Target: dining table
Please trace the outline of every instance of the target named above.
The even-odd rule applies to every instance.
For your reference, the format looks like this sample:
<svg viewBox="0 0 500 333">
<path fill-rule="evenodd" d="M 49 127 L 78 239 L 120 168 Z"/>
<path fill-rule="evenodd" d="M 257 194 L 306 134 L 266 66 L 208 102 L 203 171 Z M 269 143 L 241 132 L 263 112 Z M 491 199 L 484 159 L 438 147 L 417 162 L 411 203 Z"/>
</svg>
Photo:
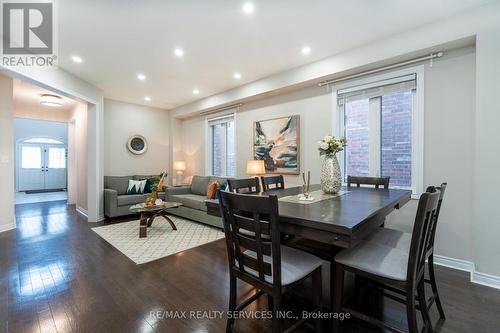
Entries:
<svg viewBox="0 0 500 333">
<path fill-rule="evenodd" d="M 338 195 L 333 195 L 322 200 L 307 202 L 298 199 L 304 189 L 299 186 L 282 189 L 265 191 L 261 195 L 274 195 L 278 196 L 279 222 L 279 228 L 282 233 L 300 237 L 335 246 L 339 248 L 350 248 L 354 246 L 383 224 L 387 215 L 395 209 L 399 209 L 411 200 L 412 191 L 402 189 L 378 189 L 366 187 L 343 187 Z M 220 216 L 218 199 L 205 200 L 208 215 Z M 309 192 L 314 194 L 320 192 L 320 185 L 311 185 Z M 293 200 L 294 195 L 298 200 Z"/>
</svg>

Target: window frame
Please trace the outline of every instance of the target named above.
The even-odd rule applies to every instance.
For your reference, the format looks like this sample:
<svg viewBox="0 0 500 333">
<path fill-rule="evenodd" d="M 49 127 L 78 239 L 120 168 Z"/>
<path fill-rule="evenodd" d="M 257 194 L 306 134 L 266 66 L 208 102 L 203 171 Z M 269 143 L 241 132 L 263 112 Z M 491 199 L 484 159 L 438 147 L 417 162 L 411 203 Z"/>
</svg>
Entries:
<svg viewBox="0 0 500 333">
<path fill-rule="evenodd" d="M 209 176 L 213 174 L 213 131 L 212 126 L 214 121 L 219 121 L 219 119 L 222 123 L 224 119 L 232 119 L 234 130 L 234 145 L 235 175 L 227 175 L 227 165 L 228 161 L 227 156 L 227 125 L 225 128 L 224 135 L 226 139 L 224 143 L 224 150 L 225 162 L 223 167 L 224 169 L 224 174 L 220 177 L 236 177 L 237 173 L 237 144 L 236 137 L 237 139 L 236 124 L 236 112 L 231 112 L 227 113 L 220 114 L 210 117 L 205 117 L 205 136 L 206 140 L 205 169 L 205 175 Z"/>
<path fill-rule="evenodd" d="M 412 179 L 412 187 L 390 186 L 394 188 L 411 189 L 413 198 L 418 198 L 420 194 L 424 191 L 423 177 L 424 165 L 424 76 L 424 65 L 416 66 L 367 77 L 340 82 L 331 86 L 332 105 L 333 113 L 333 132 L 335 136 L 340 137 L 344 135 L 344 123 L 345 119 L 343 110 L 339 110 L 337 98 L 337 92 L 340 90 L 363 85 L 372 84 L 381 81 L 412 74 L 416 74 L 416 90 L 413 94 L 412 123 L 412 165 L 411 169 Z M 372 137 L 370 137 L 370 162 L 376 158 L 378 159 L 372 167 L 370 163 L 370 174 L 376 165 L 380 166 L 380 158 L 381 150 L 375 153 L 371 153 L 373 148 Z M 341 170 L 345 171 L 344 152 L 341 152 L 339 158 Z M 370 110 L 374 107 L 370 100 Z M 382 99 L 378 98 L 379 107 Z M 381 134 L 380 128 L 378 134 L 379 138 Z M 370 113 L 370 117 L 376 116 Z"/>
</svg>

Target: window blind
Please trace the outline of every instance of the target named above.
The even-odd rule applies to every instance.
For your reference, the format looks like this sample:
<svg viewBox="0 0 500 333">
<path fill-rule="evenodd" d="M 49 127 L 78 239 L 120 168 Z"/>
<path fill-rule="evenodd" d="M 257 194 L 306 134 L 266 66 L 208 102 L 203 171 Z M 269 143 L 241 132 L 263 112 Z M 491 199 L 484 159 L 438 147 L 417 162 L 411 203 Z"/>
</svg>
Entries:
<svg viewBox="0 0 500 333">
<path fill-rule="evenodd" d="M 337 101 L 339 106 L 349 102 L 364 99 L 368 99 L 388 94 L 416 89 L 416 73 L 390 79 L 372 82 L 367 84 L 360 85 L 338 90 L 337 93 Z"/>
</svg>

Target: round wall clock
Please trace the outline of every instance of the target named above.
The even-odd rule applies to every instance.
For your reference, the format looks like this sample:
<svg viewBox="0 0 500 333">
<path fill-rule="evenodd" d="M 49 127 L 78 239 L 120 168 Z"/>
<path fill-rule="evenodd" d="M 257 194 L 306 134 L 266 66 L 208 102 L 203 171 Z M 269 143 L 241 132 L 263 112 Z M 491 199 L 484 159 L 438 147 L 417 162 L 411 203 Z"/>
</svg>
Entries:
<svg viewBox="0 0 500 333">
<path fill-rule="evenodd" d="M 139 135 L 132 135 L 128 140 L 127 147 L 128 149 L 131 153 L 139 155 L 145 153 L 147 150 L 147 142 L 145 138 L 143 136 Z"/>
</svg>

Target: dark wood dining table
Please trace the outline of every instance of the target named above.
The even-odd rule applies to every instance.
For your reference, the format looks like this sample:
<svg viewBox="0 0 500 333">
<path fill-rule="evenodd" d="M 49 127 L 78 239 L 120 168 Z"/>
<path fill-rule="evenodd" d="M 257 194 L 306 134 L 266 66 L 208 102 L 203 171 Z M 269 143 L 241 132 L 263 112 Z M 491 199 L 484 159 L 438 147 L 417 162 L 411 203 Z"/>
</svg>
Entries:
<svg viewBox="0 0 500 333">
<path fill-rule="evenodd" d="M 342 248 L 351 248 L 368 235 L 383 224 L 387 215 L 395 209 L 399 209 L 411 199 L 411 191 L 399 189 L 378 189 L 363 187 L 345 187 L 341 189 L 348 192 L 341 195 L 328 199 L 310 203 L 279 201 L 279 213 L 280 231 L 285 234 L 297 236 Z M 273 194 L 282 197 L 297 195 L 302 192 L 302 187 L 294 187 L 285 189 L 268 191 L 262 194 Z M 207 212 L 212 215 L 220 216 L 218 200 L 206 200 Z M 320 189 L 320 185 L 311 185 L 310 192 Z"/>
</svg>

